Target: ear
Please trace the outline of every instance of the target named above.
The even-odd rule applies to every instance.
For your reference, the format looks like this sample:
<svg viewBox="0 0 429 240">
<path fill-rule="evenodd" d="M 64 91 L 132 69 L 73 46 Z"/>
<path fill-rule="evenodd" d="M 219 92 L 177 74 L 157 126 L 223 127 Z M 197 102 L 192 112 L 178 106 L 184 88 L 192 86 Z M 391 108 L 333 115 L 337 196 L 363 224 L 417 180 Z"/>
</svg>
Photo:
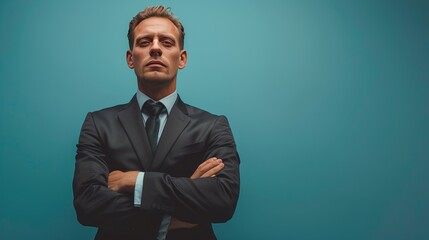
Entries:
<svg viewBox="0 0 429 240">
<path fill-rule="evenodd" d="M 126 53 L 126 58 L 127 64 L 130 69 L 133 69 L 134 68 L 134 64 L 133 60 L 132 51 L 130 50 L 129 49 Z"/>
<path fill-rule="evenodd" d="M 181 69 L 185 68 L 187 61 L 187 54 L 186 50 L 181 50 L 179 62 L 179 66 L 178 64 L 179 69 Z"/>
</svg>

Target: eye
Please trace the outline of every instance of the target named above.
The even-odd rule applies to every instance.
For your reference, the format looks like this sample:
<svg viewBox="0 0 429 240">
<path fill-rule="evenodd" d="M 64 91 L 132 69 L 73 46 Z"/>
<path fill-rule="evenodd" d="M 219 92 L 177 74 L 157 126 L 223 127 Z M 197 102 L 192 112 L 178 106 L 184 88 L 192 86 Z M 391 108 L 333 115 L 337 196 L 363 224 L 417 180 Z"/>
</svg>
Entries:
<svg viewBox="0 0 429 240">
<path fill-rule="evenodd" d="M 149 46 L 150 42 L 147 40 L 142 40 L 138 42 L 138 46 L 142 47 L 146 47 Z"/>
<path fill-rule="evenodd" d="M 169 47 L 174 46 L 174 42 L 171 40 L 166 39 L 168 40 L 163 40 L 162 43 L 164 46 Z"/>
</svg>

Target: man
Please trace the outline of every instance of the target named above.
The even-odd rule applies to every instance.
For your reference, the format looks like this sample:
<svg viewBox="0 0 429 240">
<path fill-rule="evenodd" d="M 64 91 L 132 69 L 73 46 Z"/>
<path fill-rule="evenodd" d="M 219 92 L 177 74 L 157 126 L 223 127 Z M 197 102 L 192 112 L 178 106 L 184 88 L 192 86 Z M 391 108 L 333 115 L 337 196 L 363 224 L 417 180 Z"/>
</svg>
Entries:
<svg viewBox="0 0 429 240">
<path fill-rule="evenodd" d="M 239 193 L 239 159 L 233 137 L 227 119 L 223 116 L 217 116 L 183 103 L 176 92 L 176 80 L 178 69 L 184 69 L 187 61 L 187 53 L 184 49 L 184 28 L 168 9 L 162 6 L 148 8 L 136 15 L 130 23 L 128 34 L 130 49 L 125 55 L 129 68 L 134 69 L 137 79 L 138 91 L 129 103 L 108 108 L 88 114 L 83 124 L 77 148 L 75 172 L 73 184 L 74 194 L 74 204 L 79 222 L 84 225 L 99 227 L 95 239 L 182 239 L 216 239 L 210 223 L 225 222 L 231 218 L 235 210 Z"/>
</svg>

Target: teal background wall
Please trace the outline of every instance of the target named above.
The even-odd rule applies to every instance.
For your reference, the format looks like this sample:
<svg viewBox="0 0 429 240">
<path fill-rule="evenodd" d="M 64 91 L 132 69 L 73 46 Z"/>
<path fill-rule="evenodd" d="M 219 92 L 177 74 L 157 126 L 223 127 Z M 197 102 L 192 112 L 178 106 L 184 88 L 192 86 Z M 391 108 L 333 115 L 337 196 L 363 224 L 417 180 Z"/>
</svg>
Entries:
<svg viewBox="0 0 429 240">
<path fill-rule="evenodd" d="M 79 226 L 73 209 L 71 184 L 74 167 L 75 146 L 86 112 L 129 101 L 136 90 L 135 77 L 125 64 L 126 34 L 129 20 L 147 5 L 169 5 L 184 24 L 189 61 L 187 68 L 179 73 L 178 91 L 186 102 L 228 117 L 232 126 L 242 160 L 241 170 L 242 184 L 240 201 L 234 218 L 226 224 L 215 226 L 219 239 L 327 239 L 332 240 L 429 239 L 429 1 L 333 1 L 185 1 L 103 1 L 12 0 L 0 2 L 0 129 L 0 239 L 92 239 L 96 229 Z"/>
</svg>

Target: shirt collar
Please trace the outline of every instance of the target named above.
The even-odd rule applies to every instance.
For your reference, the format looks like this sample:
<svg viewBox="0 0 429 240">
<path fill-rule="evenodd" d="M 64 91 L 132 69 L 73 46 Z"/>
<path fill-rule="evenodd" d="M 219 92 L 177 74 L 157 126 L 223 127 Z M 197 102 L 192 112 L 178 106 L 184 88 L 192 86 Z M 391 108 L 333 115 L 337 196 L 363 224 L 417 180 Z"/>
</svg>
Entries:
<svg viewBox="0 0 429 240">
<path fill-rule="evenodd" d="M 148 100 L 150 99 L 154 101 L 155 102 L 160 102 L 166 107 L 167 111 L 167 112 L 169 115 L 173 106 L 176 101 L 177 97 L 177 91 L 175 91 L 169 95 L 163 98 L 158 101 L 156 101 L 152 99 L 143 93 L 139 90 L 138 90 L 136 94 L 136 96 L 139 106 L 140 109 L 142 109 L 143 104 Z"/>
</svg>

